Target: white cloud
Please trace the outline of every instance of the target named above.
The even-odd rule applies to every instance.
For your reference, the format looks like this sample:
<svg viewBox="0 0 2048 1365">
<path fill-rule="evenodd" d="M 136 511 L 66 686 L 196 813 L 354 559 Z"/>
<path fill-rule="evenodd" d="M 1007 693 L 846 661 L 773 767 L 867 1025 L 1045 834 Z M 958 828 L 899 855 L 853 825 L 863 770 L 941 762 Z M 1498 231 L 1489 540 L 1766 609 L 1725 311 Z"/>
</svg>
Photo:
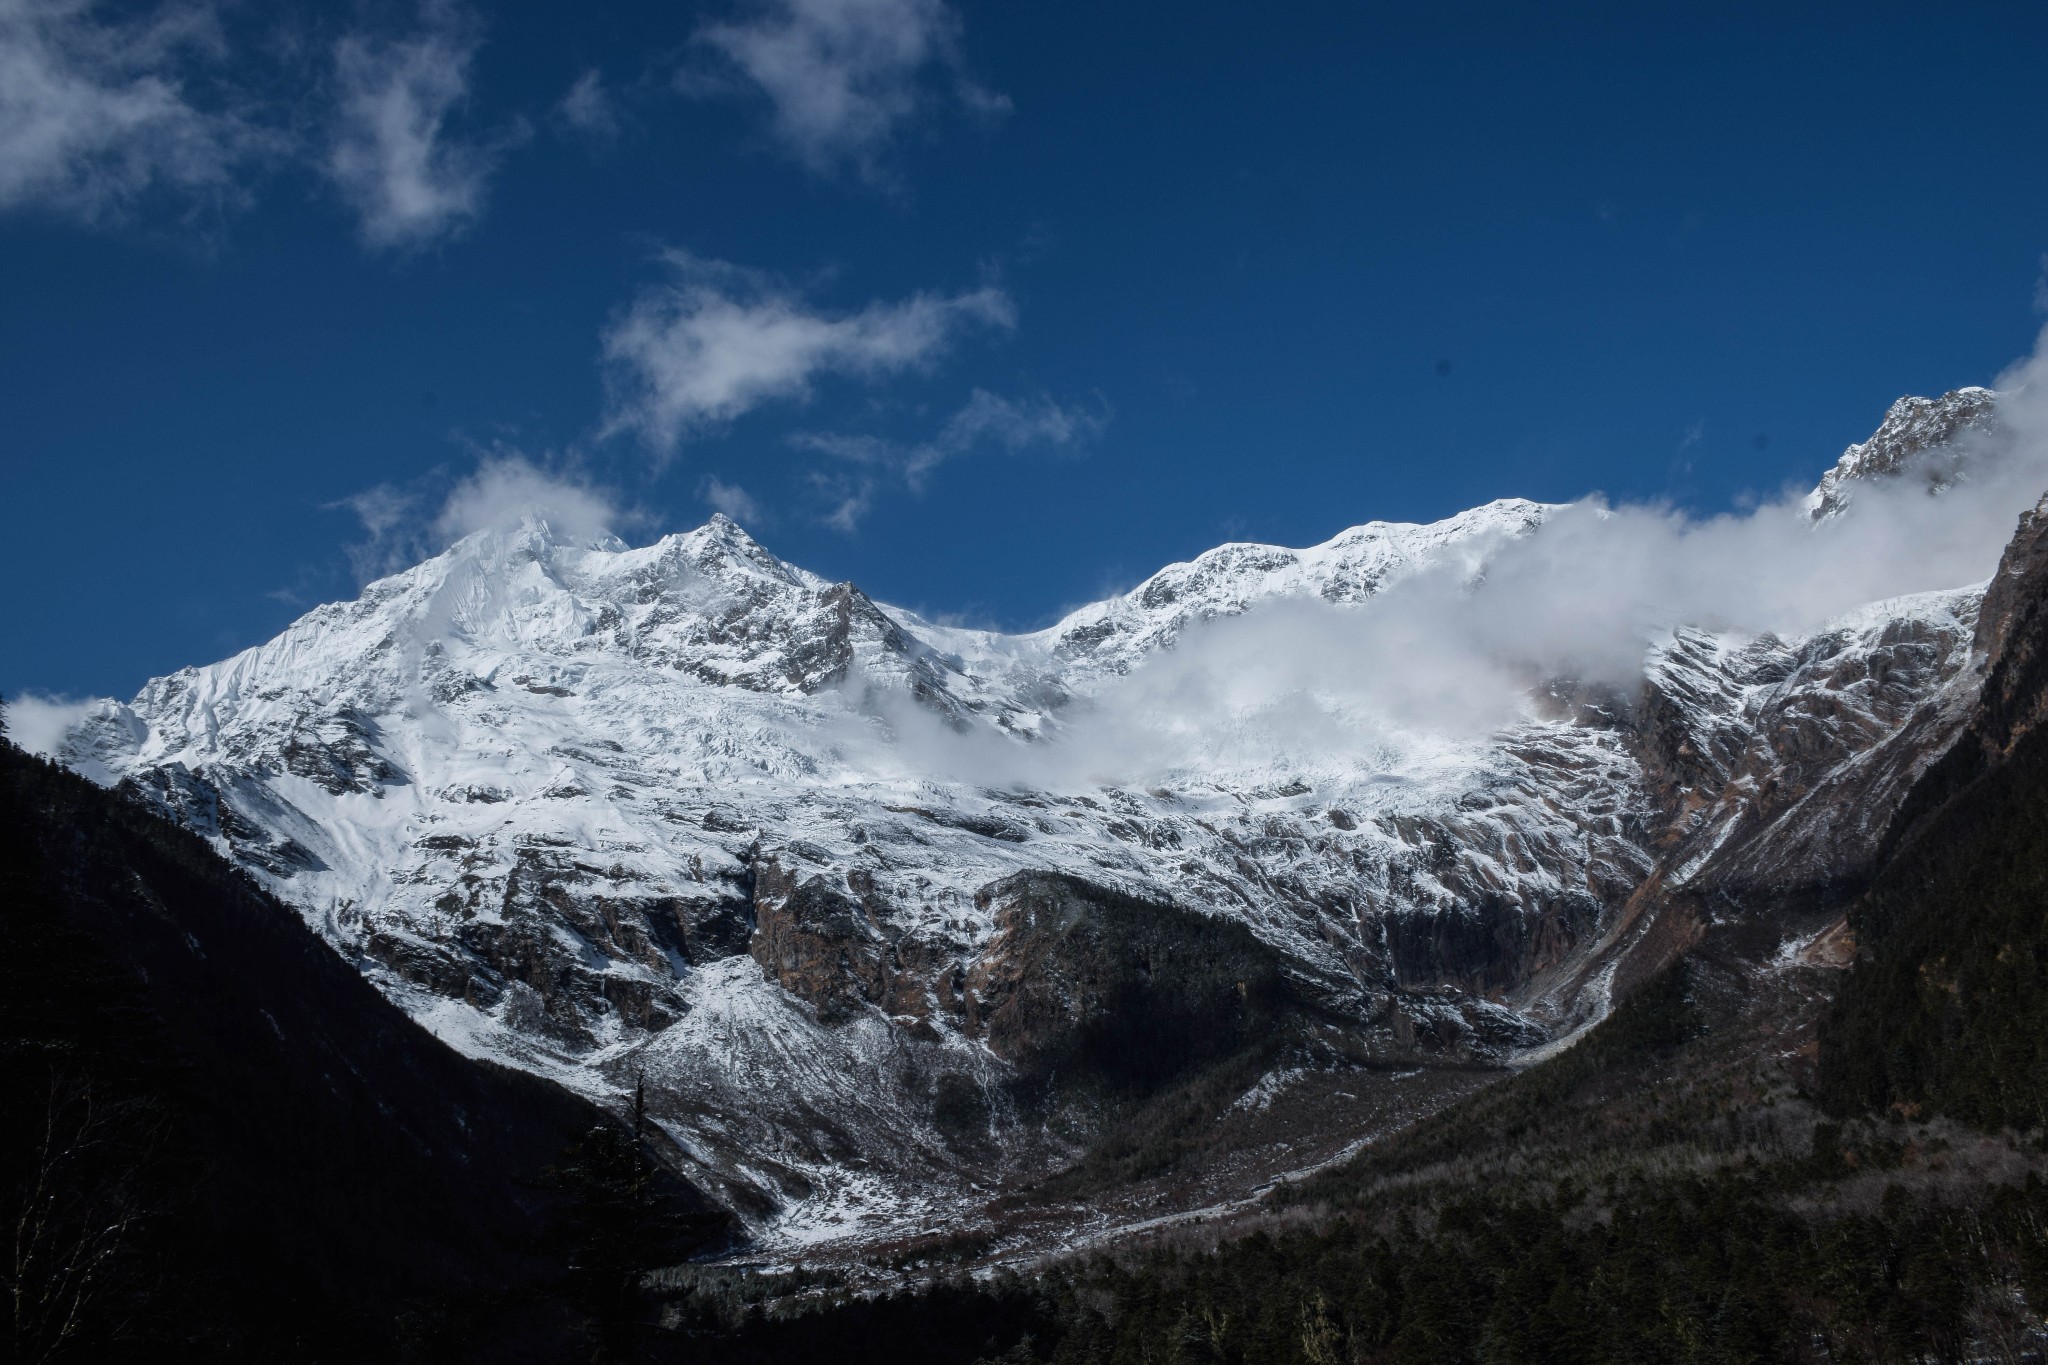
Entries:
<svg viewBox="0 0 2048 1365">
<path fill-rule="evenodd" d="M 615 136 L 621 131 L 621 119 L 616 100 L 604 85 L 602 73 L 593 67 L 581 74 L 557 105 L 557 112 L 562 122 L 575 132 L 594 138 L 607 138 Z"/>
<path fill-rule="evenodd" d="M 976 387 L 965 405 L 948 418 L 932 438 L 918 443 L 892 442 L 872 435 L 802 432 L 791 439 L 796 446 L 834 456 L 857 468 L 813 471 L 809 481 L 832 505 L 823 520 L 850 534 L 870 511 L 884 476 L 900 479 L 912 493 L 922 492 L 929 474 L 946 461 L 989 446 L 1009 453 L 1032 447 L 1071 449 L 1097 437 L 1108 421 L 1107 405 L 1063 405 L 1045 397 L 1018 402 Z"/>
<path fill-rule="evenodd" d="M 422 497 L 417 489 L 402 489 L 386 482 L 325 505 L 327 510 L 347 510 L 356 516 L 367 538 L 343 547 L 356 580 L 362 584 L 400 570 L 421 557 L 419 513 Z"/>
<path fill-rule="evenodd" d="M 545 520 L 557 535 L 583 542 L 609 537 L 622 521 L 621 511 L 610 493 L 574 475 L 548 471 L 518 454 L 488 457 L 452 491 L 436 519 L 435 529 L 444 541 L 452 541 L 481 530 L 512 528 L 528 517 Z"/>
<path fill-rule="evenodd" d="M 102 704 L 96 699 L 72 699 L 32 693 L 22 693 L 6 699 L 4 715 L 7 737 L 23 750 L 46 757 L 54 757 L 72 731 Z"/>
<path fill-rule="evenodd" d="M 695 39 L 770 101 L 774 134 L 787 149 L 813 170 L 828 172 L 848 165 L 865 174 L 875 174 L 878 157 L 898 130 L 929 99 L 933 85 L 945 86 L 967 107 L 985 113 L 1007 109 L 1007 101 L 966 78 L 959 50 L 959 20 L 941 0 L 751 0 L 733 20 L 701 26 Z M 704 93 L 723 89 L 725 83 L 697 76 L 684 79 L 684 89 Z"/>
<path fill-rule="evenodd" d="M 803 399 L 815 378 L 828 374 L 873 378 L 919 368 L 936 358 L 962 329 L 971 326 L 1012 327 L 1015 313 L 1007 295 L 993 286 L 949 296 L 920 293 L 899 302 L 875 302 L 855 313 L 833 313 L 815 308 L 766 275 L 672 251 L 665 257 L 674 279 L 646 290 L 612 322 L 602 337 L 610 402 L 605 434 L 634 430 L 655 450 L 666 454 L 690 434 L 734 418 L 770 399 Z"/>
<path fill-rule="evenodd" d="M 0 0 L 0 210 L 39 208 L 90 222 L 113 217 L 153 190 L 227 201 L 240 196 L 232 176 L 240 163 L 277 149 L 280 141 L 231 111 L 202 109 L 187 86 L 225 53 L 214 11 L 207 3 L 172 3 L 136 19 L 103 18 L 92 0 Z"/>
<path fill-rule="evenodd" d="M 757 500 L 742 487 L 724 482 L 715 475 L 706 477 L 700 486 L 700 497 L 717 511 L 744 525 L 756 525 L 764 519 L 763 511 Z"/>
<path fill-rule="evenodd" d="M 422 29 L 407 39 L 379 39 L 351 33 L 334 48 L 337 107 L 324 169 L 357 215 L 364 244 L 378 248 L 421 246 L 465 230 L 482 212 L 489 178 L 508 142 L 524 135 L 523 125 L 491 142 L 464 138 L 450 133 L 448 119 L 469 96 L 469 67 L 478 45 L 475 26 L 449 4 L 431 3 L 424 8 Z"/>
<path fill-rule="evenodd" d="M 409 568 L 475 531 L 513 528 L 529 516 L 543 520 L 562 538 L 588 543 L 640 522 L 640 513 L 623 509 L 614 494 L 574 473 L 554 471 L 516 451 L 480 453 L 475 470 L 450 485 L 445 470 L 425 477 L 408 487 L 380 484 L 328 505 L 331 510 L 347 510 L 357 517 L 365 538 L 344 548 L 357 581 L 364 583 Z"/>
</svg>

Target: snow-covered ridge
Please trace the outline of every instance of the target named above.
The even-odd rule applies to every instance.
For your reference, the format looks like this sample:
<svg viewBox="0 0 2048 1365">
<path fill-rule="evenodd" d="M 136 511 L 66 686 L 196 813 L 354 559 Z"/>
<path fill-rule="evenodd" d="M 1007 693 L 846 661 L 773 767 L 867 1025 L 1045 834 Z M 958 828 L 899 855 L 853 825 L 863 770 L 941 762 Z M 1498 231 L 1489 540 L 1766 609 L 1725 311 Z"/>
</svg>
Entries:
<svg viewBox="0 0 2048 1365">
<path fill-rule="evenodd" d="M 992 990 L 1031 951 L 1028 875 L 1043 874 L 1243 926 L 1350 1051 L 1400 1063 L 1499 1059 L 1568 1031 L 1607 1006 L 1615 953 L 1640 936 L 1641 889 L 1808 874 L 1870 834 L 1789 793 L 1855 791 L 1858 820 L 1878 820 L 1944 722 L 1943 698 L 1967 684 L 1974 590 L 1874 604 L 1799 641 L 1682 630 L 1650 657 L 1639 697 L 1558 684 L 1498 732 L 1463 737 L 1399 732 L 1365 750 L 1178 764 L 1165 778 L 1105 782 L 1004 757 L 1058 751 L 1076 716 L 1208 622 L 1299 599 L 1348 611 L 1422 572 L 1469 584 L 1504 547 L 1538 536 L 1558 509 L 1506 499 L 1430 525 L 1368 522 L 1309 549 L 1226 544 L 1029 635 L 940 627 L 780 561 L 725 517 L 643 547 L 561 537 L 541 519 L 475 535 L 230 659 L 150 681 L 130 703 L 105 702 L 64 741 L 63 757 L 103 781 L 129 781 L 249 868 L 416 1017 L 457 1046 L 608 1095 L 645 1073 L 656 1112 L 698 1171 L 771 1241 L 882 1235 L 921 1218 L 912 1188 L 948 1198 L 1072 1155 L 1086 1127 L 1061 1138 L 1019 1111 L 1008 1087 L 1026 1061 L 991 1039 Z M 1981 401 L 1965 390 L 1946 418 L 1902 405 L 1815 496 L 1895 470 L 1937 430 L 1968 428 Z"/>
<path fill-rule="evenodd" d="M 1206 552 L 1190 562 L 1168 566 L 1122 596 L 1080 608 L 1049 629 L 1023 638 L 1066 662 L 1083 678 L 1127 671 L 1153 650 L 1171 646 L 1190 624 L 1246 611 L 1261 601 L 1297 594 L 1345 604 L 1364 601 L 1420 567 L 1462 569 L 1466 578 L 1477 572 L 1502 541 L 1534 532 L 1554 508 L 1521 499 L 1503 499 L 1431 524 L 1373 522 L 1347 529 L 1324 543 L 1301 550 L 1251 543 L 1229 543 Z"/>
</svg>

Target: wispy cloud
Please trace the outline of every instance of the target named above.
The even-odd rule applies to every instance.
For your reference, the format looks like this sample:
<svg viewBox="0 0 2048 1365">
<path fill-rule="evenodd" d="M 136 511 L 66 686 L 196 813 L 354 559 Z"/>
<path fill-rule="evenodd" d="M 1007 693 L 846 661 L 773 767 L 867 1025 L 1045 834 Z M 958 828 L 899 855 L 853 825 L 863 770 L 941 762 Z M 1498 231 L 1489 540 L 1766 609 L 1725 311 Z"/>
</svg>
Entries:
<svg viewBox="0 0 2048 1365">
<path fill-rule="evenodd" d="M 32 692 L 23 692 L 6 699 L 4 715 L 8 737 L 22 749 L 47 757 L 55 757 L 70 734 L 97 706 L 96 700 L 53 696 Z"/>
<path fill-rule="evenodd" d="M 594 540 L 640 523 L 642 514 L 623 505 L 617 495 L 574 470 L 512 450 L 480 451 L 474 470 L 459 478 L 440 468 L 405 485 L 382 483 L 328 504 L 329 510 L 346 511 L 357 517 L 363 538 L 344 547 L 357 582 L 366 583 L 410 567 L 475 531 L 510 528 L 529 516 L 543 519 L 560 535 L 578 541 Z"/>
<path fill-rule="evenodd" d="M 359 583 L 365 583 L 406 567 L 414 547 L 420 510 L 420 491 L 383 483 L 328 503 L 329 512 L 352 512 L 366 537 L 347 545 L 348 563 Z"/>
<path fill-rule="evenodd" d="M 794 156 L 816 172 L 850 168 L 866 176 L 876 175 L 882 154 L 899 130 L 941 89 L 970 109 L 986 113 L 1006 110 L 1009 101 L 969 80 L 960 54 L 958 17 L 940 0 L 750 0 L 733 18 L 700 26 L 694 40 L 718 60 L 714 72 L 690 71 L 679 82 L 690 93 L 707 94 L 750 88 L 768 99 L 775 138 Z"/>
<path fill-rule="evenodd" d="M 731 420 L 768 400 L 804 398 L 817 377 L 829 374 L 874 378 L 923 367 L 937 357 L 962 330 L 974 326 L 1008 328 L 1014 325 L 1014 308 L 1004 291 L 992 286 L 952 295 L 917 294 L 900 302 L 873 302 L 857 312 L 835 313 L 813 307 L 772 276 L 672 251 L 664 257 L 672 279 L 643 291 L 610 325 L 602 338 L 609 398 L 605 434 L 633 431 L 663 455 L 699 430 Z"/>
<path fill-rule="evenodd" d="M 755 526 L 764 519 L 763 509 L 757 500 L 742 487 L 727 483 L 714 475 L 708 475 L 700 485 L 699 496 L 715 510 L 744 525 Z"/>
<path fill-rule="evenodd" d="M 334 61 L 337 103 L 325 171 L 357 215 L 363 243 L 374 248 L 419 247 L 464 231 L 481 215 L 490 176 L 507 147 L 526 133 L 523 123 L 487 140 L 451 132 L 449 118 L 468 100 L 471 63 L 479 43 L 477 24 L 448 3 L 429 3 L 423 10 L 421 28 L 408 38 L 382 38 L 350 33 L 335 44 Z"/>
<path fill-rule="evenodd" d="M 827 468 L 812 470 L 806 477 L 812 488 L 828 508 L 821 519 L 829 526 L 851 535 L 872 509 L 882 481 L 872 472 Z M 852 445 L 840 450 L 821 443 L 818 447 L 832 453 L 851 453 Z M 864 438 L 838 438 L 850 442 Z"/>
<path fill-rule="evenodd" d="M 278 149 L 281 141 L 230 108 L 204 108 L 189 88 L 226 54 L 214 8 L 205 2 L 172 3 L 133 19 L 105 16 L 91 0 L 0 0 L 0 210 L 40 209 L 90 222 L 116 217 L 153 190 L 171 192 L 199 200 L 230 201 L 241 197 L 234 176 L 240 164 Z"/>
<path fill-rule="evenodd" d="M 432 475 L 406 487 L 384 482 L 328 504 L 325 510 L 349 512 L 356 517 L 364 537 L 343 546 L 352 574 L 360 585 L 405 568 L 427 551 L 421 510 L 425 500 L 424 485 Z"/>
<path fill-rule="evenodd" d="M 605 84 L 600 70 L 593 68 L 582 73 L 556 105 L 556 114 L 562 124 L 573 132 L 590 138 L 603 139 L 617 136 L 622 129 L 622 119 L 616 98 Z"/>
<path fill-rule="evenodd" d="M 811 432 L 797 434 L 791 441 L 799 447 L 834 456 L 854 468 L 813 470 L 810 483 L 833 504 L 824 520 L 842 531 L 853 532 L 870 509 L 885 481 L 899 481 L 913 493 L 922 492 L 930 473 L 944 462 L 982 448 L 1013 452 L 1029 448 L 1072 449 L 1097 437 L 1109 419 L 1107 404 L 1064 405 L 1047 398 L 1017 401 L 977 388 L 963 407 L 949 417 L 931 439 L 912 443 L 896 442 L 869 435 Z"/>
</svg>

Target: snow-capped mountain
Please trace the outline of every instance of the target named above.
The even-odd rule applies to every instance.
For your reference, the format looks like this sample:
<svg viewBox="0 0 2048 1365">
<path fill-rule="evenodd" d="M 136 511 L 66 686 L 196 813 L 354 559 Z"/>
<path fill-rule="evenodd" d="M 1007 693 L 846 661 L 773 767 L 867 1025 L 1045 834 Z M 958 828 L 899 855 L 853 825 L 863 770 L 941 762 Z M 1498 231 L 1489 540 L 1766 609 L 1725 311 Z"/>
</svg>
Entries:
<svg viewBox="0 0 2048 1365">
<path fill-rule="evenodd" d="M 63 744 L 65 761 L 105 782 L 129 781 L 241 862 L 418 1019 L 456 1046 L 605 1095 L 647 1080 L 652 1108 L 691 1166 L 773 1245 L 917 1232 L 934 1207 L 1013 1190 L 1073 1159 L 1164 1083 L 1249 1055 L 1274 1066 L 1259 1093 L 1361 1066 L 1381 1093 L 1419 1065 L 1503 1063 L 1569 1036 L 1710 915 L 1770 910 L 1796 930 L 1867 862 L 1907 785 L 1954 737 L 1973 687 L 1978 586 L 1873 603 L 1797 639 L 1684 626 L 1654 645 L 1631 687 L 1539 678 L 1515 717 L 1477 732 L 1382 727 L 1368 745 L 1276 748 L 1211 735 L 1147 764 L 1099 757 L 1105 725 L 1147 699 L 1153 668 L 1213 622 L 1295 609 L 1358 610 L 1417 574 L 1477 585 L 1503 547 L 1540 537 L 1559 509 L 1505 500 L 1429 526 L 1367 523 L 1308 550 L 1228 544 L 1031 635 L 943 628 L 778 560 L 725 517 L 644 547 L 561 537 L 541 518 L 478 534 L 231 659 L 154 680 L 128 703 L 104 702 Z M 1815 490 L 1815 523 L 1852 512 L 1854 486 L 1920 469 L 1965 431 L 1996 431 L 1995 395 L 1966 390 L 1901 404 Z M 1352 1142 L 1351 1111 L 1333 1101 L 1277 1138 L 1296 1164 Z M 1184 1054 L 1145 1071 L 1116 1040 L 1122 1017 L 1187 1031 Z"/>
</svg>

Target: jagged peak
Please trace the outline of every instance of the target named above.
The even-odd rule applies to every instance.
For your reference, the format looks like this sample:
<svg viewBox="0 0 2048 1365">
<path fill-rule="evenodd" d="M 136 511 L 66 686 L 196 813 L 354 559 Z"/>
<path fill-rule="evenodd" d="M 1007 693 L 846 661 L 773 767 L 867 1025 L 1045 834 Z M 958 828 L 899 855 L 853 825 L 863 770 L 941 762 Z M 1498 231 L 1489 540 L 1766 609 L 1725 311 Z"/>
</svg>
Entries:
<svg viewBox="0 0 2048 1365">
<path fill-rule="evenodd" d="M 1849 484 L 1892 476 L 1923 453 L 1956 444 L 1972 432 L 1991 436 L 2002 429 L 1998 414 L 2001 394 L 1982 386 L 1964 386 L 1933 398 L 1905 395 L 1892 402 L 1878 428 L 1867 440 L 1849 445 L 1807 499 L 1808 515 L 1817 521 L 1837 515 L 1847 506 Z"/>
<path fill-rule="evenodd" d="M 827 581 L 780 558 L 765 547 L 733 519 L 722 513 L 715 513 L 697 528 L 667 535 L 652 548 L 660 555 L 684 557 L 700 571 L 722 578 L 737 570 L 742 576 L 767 578 L 798 586 L 815 589 L 824 587 Z"/>
<path fill-rule="evenodd" d="M 1334 601 L 1357 601 L 1372 596 L 1411 566 L 1457 544 L 1480 546 L 1497 539 L 1512 539 L 1535 530 L 1557 508 L 1525 499 L 1503 498 L 1428 524 L 1374 521 L 1349 527 L 1324 542 L 1300 549 L 1254 542 L 1229 542 L 1163 568 L 1126 593 L 1080 607 L 1030 638 L 1049 645 L 1062 657 L 1092 656 L 1120 672 L 1140 654 L 1173 641 L 1185 621 L 1239 613 L 1261 599 L 1304 594 Z"/>
<path fill-rule="evenodd" d="M 1226 542 L 1197 555 L 1193 560 L 1167 565 L 1125 596 L 1141 598 L 1150 584 L 1206 568 L 1245 562 L 1309 562 L 1379 541 L 1432 535 L 1454 536 L 1494 529 L 1521 531 L 1530 529 L 1554 508 L 1517 497 L 1496 500 L 1431 523 L 1373 521 L 1351 526 L 1320 543 L 1299 549 L 1257 542 Z"/>
<path fill-rule="evenodd" d="M 719 545 L 755 557 L 770 559 L 781 562 L 737 522 L 723 513 L 714 513 L 707 521 L 692 530 L 680 533 L 671 538 L 697 545 Z"/>
</svg>

